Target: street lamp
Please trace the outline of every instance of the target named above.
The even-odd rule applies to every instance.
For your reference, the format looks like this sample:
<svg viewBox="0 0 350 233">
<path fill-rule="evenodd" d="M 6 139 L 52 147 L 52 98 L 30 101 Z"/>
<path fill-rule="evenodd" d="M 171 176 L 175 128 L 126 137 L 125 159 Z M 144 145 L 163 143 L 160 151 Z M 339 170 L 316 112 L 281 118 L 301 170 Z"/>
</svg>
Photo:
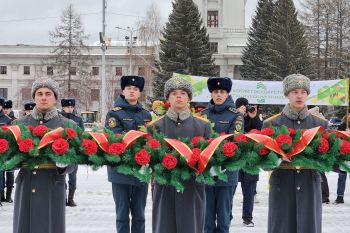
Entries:
<svg viewBox="0 0 350 233">
<path fill-rule="evenodd" d="M 137 36 L 134 36 L 133 38 L 133 33 L 142 29 L 143 29 L 143 27 L 141 28 L 135 29 L 128 27 L 126 28 L 116 27 L 114 28 L 120 29 L 126 31 L 130 33 L 130 36 L 125 36 L 125 39 L 128 45 L 129 61 L 129 72 L 131 76 L 133 74 L 132 65 L 132 58 L 131 60 L 132 54 L 132 49 L 134 44 L 136 44 L 137 38 Z"/>
</svg>

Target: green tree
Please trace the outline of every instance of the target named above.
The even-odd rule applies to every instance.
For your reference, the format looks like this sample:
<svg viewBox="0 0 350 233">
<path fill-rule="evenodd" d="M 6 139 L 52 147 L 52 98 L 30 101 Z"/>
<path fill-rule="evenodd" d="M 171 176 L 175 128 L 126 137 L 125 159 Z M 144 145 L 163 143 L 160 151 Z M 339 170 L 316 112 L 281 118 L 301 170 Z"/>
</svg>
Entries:
<svg viewBox="0 0 350 233">
<path fill-rule="evenodd" d="M 214 60 L 210 49 L 209 38 L 207 31 L 204 25 L 200 14 L 198 8 L 192 0 L 175 0 L 173 3 L 173 10 L 165 27 L 160 42 L 160 46 L 159 59 L 156 63 L 156 69 L 154 69 L 155 76 L 153 80 L 153 99 L 163 99 L 163 91 L 165 82 L 171 77 L 173 72 L 177 72 L 185 74 L 204 76 L 210 76 L 214 75 Z"/>
</svg>

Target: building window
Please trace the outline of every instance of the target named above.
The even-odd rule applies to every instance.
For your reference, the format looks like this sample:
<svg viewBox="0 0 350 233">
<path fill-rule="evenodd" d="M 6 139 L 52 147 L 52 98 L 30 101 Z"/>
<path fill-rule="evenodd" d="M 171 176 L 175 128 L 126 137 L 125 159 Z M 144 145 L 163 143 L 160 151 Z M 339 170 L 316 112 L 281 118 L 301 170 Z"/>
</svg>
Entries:
<svg viewBox="0 0 350 233">
<path fill-rule="evenodd" d="M 207 14 L 207 26 L 209 27 L 213 27 L 217 28 L 218 26 L 218 11 L 208 11 Z"/>
<path fill-rule="evenodd" d="M 48 76 L 52 76 L 53 74 L 53 67 L 51 66 L 47 66 L 47 74 Z"/>
<path fill-rule="evenodd" d="M 31 88 L 22 88 L 21 92 L 22 94 L 22 101 L 28 101 L 32 99 L 31 94 Z"/>
<path fill-rule="evenodd" d="M 94 101 L 99 101 L 100 94 L 99 89 L 91 89 L 91 100 Z"/>
<path fill-rule="evenodd" d="M 0 74 L 7 74 L 7 66 L 0 66 Z"/>
<path fill-rule="evenodd" d="M 116 67 L 116 76 L 121 76 L 122 74 L 122 67 Z"/>
<path fill-rule="evenodd" d="M 146 71 L 145 67 L 139 67 L 138 70 L 138 75 L 143 76 L 145 76 L 146 72 Z"/>
<path fill-rule="evenodd" d="M 0 88 L 0 96 L 5 98 L 6 100 L 8 97 L 8 88 Z"/>
<path fill-rule="evenodd" d="M 218 53 L 218 42 L 210 42 L 210 51 L 215 54 L 216 53 Z"/>
<path fill-rule="evenodd" d="M 70 67 L 70 75 L 76 75 L 76 67 Z"/>
<path fill-rule="evenodd" d="M 219 65 L 215 65 L 214 68 L 214 73 L 216 76 L 220 76 L 220 66 Z"/>
<path fill-rule="evenodd" d="M 92 75 L 96 76 L 99 75 L 99 67 L 92 67 Z"/>
<path fill-rule="evenodd" d="M 23 74 L 26 75 L 30 75 L 30 66 L 24 66 Z"/>
</svg>

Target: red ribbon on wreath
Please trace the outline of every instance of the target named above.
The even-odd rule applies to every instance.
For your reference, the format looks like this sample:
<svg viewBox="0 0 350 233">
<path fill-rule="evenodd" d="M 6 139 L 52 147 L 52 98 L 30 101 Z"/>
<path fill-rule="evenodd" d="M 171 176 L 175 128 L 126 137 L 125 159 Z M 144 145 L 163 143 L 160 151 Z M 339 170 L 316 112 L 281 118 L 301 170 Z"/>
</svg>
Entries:
<svg viewBox="0 0 350 233">
<path fill-rule="evenodd" d="M 56 140 L 60 138 L 62 138 L 62 131 L 65 129 L 61 127 L 58 128 L 47 133 L 43 136 L 39 143 L 38 148 L 39 149 L 40 149 L 51 143 Z"/>
</svg>

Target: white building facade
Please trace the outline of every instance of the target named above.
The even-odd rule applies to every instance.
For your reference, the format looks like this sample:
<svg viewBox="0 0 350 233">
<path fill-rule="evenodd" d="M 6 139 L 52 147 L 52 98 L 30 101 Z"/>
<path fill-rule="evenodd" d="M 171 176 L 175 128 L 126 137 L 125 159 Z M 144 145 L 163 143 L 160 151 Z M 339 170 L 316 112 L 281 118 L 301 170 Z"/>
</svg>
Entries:
<svg viewBox="0 0 350 233">
<path fill-rule="evenodd" d="M 215 64 L 220 72 L 220 76 L 224 76 L 236 79 L 241 79 L 239 68 L 242 64 L 241 58 L 243 49 L 246 45 L 247 37 L 247 31 L 245 27 L 245 10 L 246 0 L 194 0 L 198 7 L 209 35 L 212 50 L 214 51 Z"/>
</svg>

